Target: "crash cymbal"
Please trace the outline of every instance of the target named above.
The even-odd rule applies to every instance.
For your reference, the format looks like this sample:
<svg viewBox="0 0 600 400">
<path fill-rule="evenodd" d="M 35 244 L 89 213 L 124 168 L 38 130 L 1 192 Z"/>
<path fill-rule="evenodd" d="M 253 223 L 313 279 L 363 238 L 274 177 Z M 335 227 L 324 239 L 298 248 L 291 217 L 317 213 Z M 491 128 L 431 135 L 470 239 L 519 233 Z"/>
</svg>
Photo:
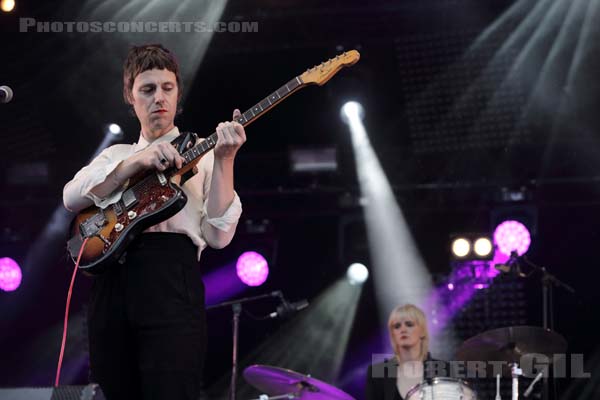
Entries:
<svg viewBox="0 0 600 400">
<path fill-rule="evenodd" d="M 518 326 L 495 329 L 484 332 L 465 341 L 457 351 L 456 359 L 463 361 L 490 361 L 521 362 L 521 358 L 529 354 L 541 354 L 548 357 L 551 362 L 554 354 L 563 354 L 567 348 L 567 342 L 561 335 L 548 329 L 531 326 Z"/>
<path fill-rule="evenodd" d="M 290 370 L 282 368 L 265 365 L 254 365 L 248 367 L 244 370 L 243 375 L 246 381 L 260 391 L 270 396 L 275 396 L 290 393 L 297 393 L 295 398 L 303 400 L 354 400 L 353 397 L 331 385 L 309 376 Z"/>
</svg>

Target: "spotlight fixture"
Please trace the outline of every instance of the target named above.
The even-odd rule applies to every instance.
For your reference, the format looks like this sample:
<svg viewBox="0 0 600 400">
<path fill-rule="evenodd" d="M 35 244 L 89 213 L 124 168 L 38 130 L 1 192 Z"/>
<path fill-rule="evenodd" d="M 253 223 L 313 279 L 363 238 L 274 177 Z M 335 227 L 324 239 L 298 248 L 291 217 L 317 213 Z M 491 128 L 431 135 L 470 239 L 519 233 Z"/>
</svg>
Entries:
<svg viewBox="0 0 600 400">
<path fill-rule="evenodd" d="M 452 243 L 452 254 L 458 258 L 463 258 L 469 254 L 471 250 L 471 246 L 470 241 L 465 238 L 460 237 L 455 239 L 454 239 Z"/>
<path fill-rule="evenodd" d="M 0 3 L 0 9 L 5 12 L 7 13 L 13 11 L 15 7 L 15 1 L 13 0 L 2 0 Z"/>
<path fill-rule="evenodd" d="M 452 257 L 457 260 L 490 260 L 493 256 L 493 244 L 488 234 L 469 233 L 471 234 L 457 234 L 452 236 L 451 241 L 451 249 Z"/>
<path fill-rule="evenodd" d="M 367 268 L 363 264 L 357 263 L 353 263 L 348 267 L 347 274 L 347 278 L 352 285 L 361 285 L 368 279 L 369 273 Z"/>
<path fill-rule="evenodd" d="M 482 237 L 477 239 L 476 238 L 473 248 L 475 254 L 481 257 L 488 257 L 491 253 L 493 248 L 492 243 L 490 239 L 486 237 Z"/>
<path fill-rule="evenodd" d="M 108 125 L 107 129 L 107 133 L 109 133 L 116 136 L 119 136 L 123 134 L 123 132 L 121 128 L 118 124 L 114 123 L 112 123 Z"/>
<path fill-rule="evenodd" d="M 341 118 L 345 123 L 349 123 L 354 120 L 359 119 L 357 120 L 362 120 L 364 116 L 364 110 L 363 106 L 359 103 L 355 101 L 347 101 L 341 108 Z"/>
<path fill-rule="evenodd" d="M 527 252 L 531 243 L 531 234 L 525 225 L 518 221 L 514 220 L 508 220 L 499 224 L 494 231 L 494 240 L 500 252 L 506 255 L 510 255 L 514 250 L 521 256 Z"/>
<path fill-rule="evenodd" d="M 265 282 L 268 276 L 269 272 L 268 264 L 265 258 L 259 253 L 252 251 L 248 251 L 240 255 L 237 261 L 236 266 L 237 275 L 243 283 L 249 286 L 260 286 Z"/>
<path fill-rule="evenodd" d="M 16 290 L 20 286 L 22 278 L 22 272 L 20 267 L 16 261 L 9 257 L 0 258 L 0 289 L 4 291 L 9 292 Z"/>
</svg>

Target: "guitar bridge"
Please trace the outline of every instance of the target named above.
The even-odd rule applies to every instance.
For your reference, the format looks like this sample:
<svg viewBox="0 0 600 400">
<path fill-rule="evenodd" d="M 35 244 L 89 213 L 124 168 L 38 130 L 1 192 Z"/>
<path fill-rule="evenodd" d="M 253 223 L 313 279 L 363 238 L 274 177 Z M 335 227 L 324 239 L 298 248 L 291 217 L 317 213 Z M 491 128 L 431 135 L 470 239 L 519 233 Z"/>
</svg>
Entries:
<svg viewBox="0 0 600 400">
<path fill-rule="evenodd" d="M 103 212 L 98 212 L 80 224 L 79 229 L 80 227 L 81 236 L 84 238 L 92 237 L 98 234 L 102 228 L 102 227 L 106 225 L 107 221 Z"/>
</svg>

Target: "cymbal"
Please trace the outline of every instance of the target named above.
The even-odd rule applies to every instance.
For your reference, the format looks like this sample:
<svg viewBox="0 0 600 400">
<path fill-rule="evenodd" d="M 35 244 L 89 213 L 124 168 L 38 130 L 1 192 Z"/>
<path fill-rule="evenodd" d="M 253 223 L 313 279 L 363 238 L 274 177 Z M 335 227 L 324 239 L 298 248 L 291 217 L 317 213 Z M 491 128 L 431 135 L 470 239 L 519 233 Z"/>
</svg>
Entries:
<svg viewBox="0 0 600 400">
<path fill-rule="evenodd" d="M 355 400 L 352 396 L 331 385 L 309 376 L 290 370 L 282 368 L 265 365 L 253 365 L 248 367 L 244 370 L 243 375 L 246 381 L 260 391 L 270 396 L 275 396 L 290 393 L 297 393 L 297 398 L 303 400 Z"/>
<path fill-rule="evenodd" d="M 504 361 L 509 363 L 520 362 L 522 357 L 532 353 L 545 355 L 551 361 L 554 354 L 560 354 L 565 352 L 567 348 L 567 343 L 563 336 L 551 330 L 532 326 L 516 326 L 495 329 L 484 332 L 465 341 L 457 351 L 456 358 L 461 361 Z"/>
</svg>

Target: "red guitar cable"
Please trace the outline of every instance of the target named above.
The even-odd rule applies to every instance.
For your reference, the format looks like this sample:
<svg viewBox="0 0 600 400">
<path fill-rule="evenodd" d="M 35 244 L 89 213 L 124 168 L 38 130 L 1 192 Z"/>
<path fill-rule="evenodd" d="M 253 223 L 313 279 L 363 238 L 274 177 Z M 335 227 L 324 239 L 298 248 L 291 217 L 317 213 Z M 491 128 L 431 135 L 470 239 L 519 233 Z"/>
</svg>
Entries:
<svg viewBox="0 0 600 400">
<path fill-rule="evenodd" d="M 66 342 L 69 310 L 71 299 L 72 291 L 76 275 L 79 265 L 81 256 L 84 248 L 89 238 L 86 238 L 83 242 L 80 250 L 78 256 L 73 272 L 67 297 L 64 320 L 62 340 L 58 363 L 57 368 L 54 387 L 58 387 L 59 385 L 60 376 L 63 358 Z"/>
</svg>

